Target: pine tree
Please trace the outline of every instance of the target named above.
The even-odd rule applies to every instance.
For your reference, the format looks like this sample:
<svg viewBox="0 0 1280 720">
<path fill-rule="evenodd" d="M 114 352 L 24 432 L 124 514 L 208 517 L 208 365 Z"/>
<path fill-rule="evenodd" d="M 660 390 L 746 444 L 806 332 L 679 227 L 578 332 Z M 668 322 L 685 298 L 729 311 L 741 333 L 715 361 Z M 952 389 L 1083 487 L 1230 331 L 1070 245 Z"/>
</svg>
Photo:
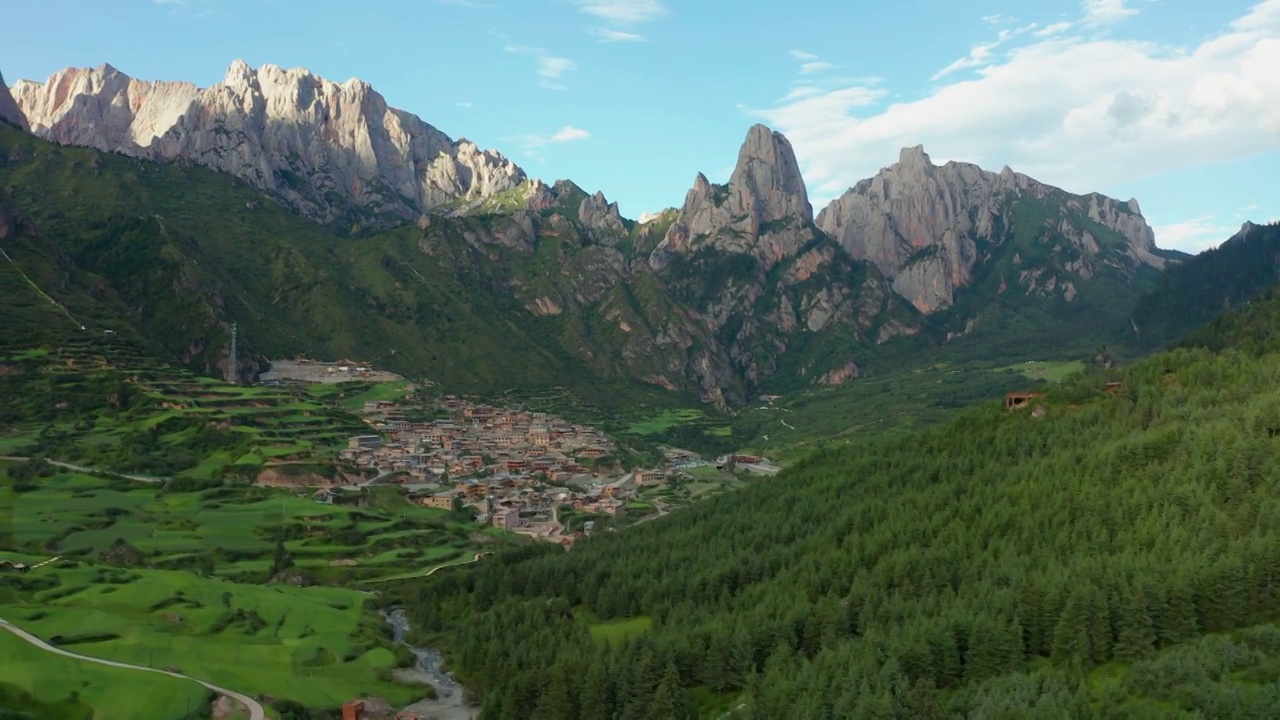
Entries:
<svg viewBox="0 0 1280 720">
<path fill-rule="evenodd" d="M 602 656 L 591 664 L 586 674 L 580 695 L 581 711 L 581 716 L 585 718 L 599 718 L 603 720 L 608 720 L 614 716 L 615 711 L 612 682 L 609 675 L 609 670 Z"/>
<path fill-rule="evenodd" d="M 1153 651 L 1157 637 L 1150 614 L 1148 610 L 1144 594 L 1140 589 L 1129 592 L 1120 611 L 1120 626 L 1114 654 L 1122 659 L 1131 661 L 1143 657 Z"/>
<path fill-rule="evenodd" d="M 688 717 L 690 708 L 686 692 L 681 685 L 679 675 L 674 663 L 669 661 L 666 665 L 659 682 L 654 692 L 653 699 L 648 717 L 652 720 L 683 720 Z"/>
</svg>

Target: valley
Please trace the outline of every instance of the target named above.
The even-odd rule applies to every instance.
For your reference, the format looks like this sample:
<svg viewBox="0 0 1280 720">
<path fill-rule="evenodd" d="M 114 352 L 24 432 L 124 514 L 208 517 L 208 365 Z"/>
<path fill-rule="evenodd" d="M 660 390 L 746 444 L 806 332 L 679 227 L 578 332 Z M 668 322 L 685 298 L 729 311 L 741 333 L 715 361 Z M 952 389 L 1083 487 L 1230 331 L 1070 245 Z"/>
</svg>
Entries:
<svg viewBox="0 0 1280 720">
<path fill-rule="evenodd" d="M 791 139 L 762 123 L 749 126 L 721 183 L 696 170 L 681 204 L 631 220 L 604 193 L 532 177 L 512 160 L 391 106 L 368 83 L 238 60 L 212 85 L 135 79 L 104 63 L 0 90 L 0 720 L 461 720 L 1049 717 L 1270 717 L 1278 714 L 1280 535 L 1280 342 L 1280 224 L 1246 224 L 1216 249 L 1195 256 L 1161 247 L 1137 200 L 1068 191 L 1011 169 L 932 159 L 919 144 L 900 149 L 896 161 L 850 186 L 814 185 L 830 203 L 816 208 Z M 525 154 L 557 141 L 525 137 Z"/>
</svg>

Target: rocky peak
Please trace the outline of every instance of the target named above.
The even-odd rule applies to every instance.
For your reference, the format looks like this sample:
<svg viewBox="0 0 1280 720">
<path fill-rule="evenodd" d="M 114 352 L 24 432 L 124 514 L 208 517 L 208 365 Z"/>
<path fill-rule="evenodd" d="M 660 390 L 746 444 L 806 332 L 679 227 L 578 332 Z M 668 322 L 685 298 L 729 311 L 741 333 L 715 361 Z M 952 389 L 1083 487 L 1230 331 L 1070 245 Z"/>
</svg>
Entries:
<svg viewBox="0 0 1280 720">
<path fill-rule="evenodd" d="M 898 163 L 881 170 L 876 176 L 858 183 L 817 215 L 816 224 L 856 258 L 871 261 L 893 284 L 894 289 L 922 312 L 930 313 L 951 307 L 957 290 L 969 284 L 979 258 L 977 240 L 1000 244 L 1015 225 L 1010 217 L 1015 203 L 1024 198 L 1056 205 L 1056 217 L 1045 222 L 1092 256 L 1099 252 L 1098 239 L 1070 218 L 1082 215 L 1124 237 L 1132 264 L 1160 266 L 1164 261 L 1154 253 L 1154 236 L 1134 201 L 1122 202 L 1100 195 L 1074 196 L 1003 167 L 1000 173 L 990 173 L 973 164 L 953 162 L 935 166 L 921 145 L 901 149 Z M 1087 265 L 1081 262 L 1078 269 L 1088 273 Z"/>
<path fill-rule="evenodd" d="M 230 64 L 222 82 L 203 89 L 186 82 L 138 81 L 108 65 L 59 71 L 43 84 L 25 81 L 16 86 L 14 96 L 37 135 L 66 144 L 85 145 L 157 160 L 188 159 L 243 178 L 303 214 L 320 222 L 357 221 L 380 223 L 413 218 L 447 203 L 488 197 L 516 187 L 526 179 L 524 172 L 507 158 L 465 141 L 456 142 L 410 113 L 391 108 L 368 83 L 355 79 L 336 84 L 302 68 L 286 69 L 267 64 L 255 70 L 240 59 Z"/>
<path fill-rule="evenodd" d="M 737 163 L 726 185 L 712 184 L 703 173 L 698 173 L 677 218 L 649 261 L 656 268 L 665 265 L 670 255 L 710 244 L 724 251 L 754 254 L 771 267 L 784 258 L 794 255 L 798 248 L 811 238 L 812 209 L 793 149 L 784 135 L 758 124 L 750 128 L 739 152 Z"/>
<path fill-rule="evenodd" d="M 789 218 L 798 218 L 805 223 L 813 222 L 813 212 L 791 143 L 782 135 L 759 123 L 750 128 L 740 151 L 735 169 L 729 180 L 729 208 L 734 215 L 747 214 L 757 228 L 761 223 Z"/>
<path fill-rule="evenodd" d="M 617 237 L 626 234 L 626 228 L 621 216 L 616 202 L 610 203 L 602 192 L 597 191 L 594 195 L 590 195 L 582 200 L 578 208 L 578 215 L 581 222 L 593 239 L 600 241 L 610 237 Z"/>
<path fill-rule="evenodd" d="M 925 151 L 923 145 L 917 145 L 910 147 L 905 147 L 900 150 L 898 166 L 903 166 L 926 167 L 933 167 L 930 157 Z"/>
<path fill-rule="evenodd" d="M 7 122 L 25 131 L 30 131 L 25 115 L 16 102 L 2 76 L 0 74 L 0 121 Z"/>
</svg>

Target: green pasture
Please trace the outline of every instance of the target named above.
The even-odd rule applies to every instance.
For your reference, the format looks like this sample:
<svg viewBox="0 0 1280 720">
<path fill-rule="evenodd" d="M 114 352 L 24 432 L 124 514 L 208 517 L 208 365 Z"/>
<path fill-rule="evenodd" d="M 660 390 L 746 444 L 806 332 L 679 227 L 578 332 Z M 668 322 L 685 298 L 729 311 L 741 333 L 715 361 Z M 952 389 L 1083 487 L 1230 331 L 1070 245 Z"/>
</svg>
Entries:
<svg viewBox="0 0 1280 720">
<path fill-rule="evenodd" d="M 334 582 L 426 570 L 456 555 L 474 551 L 474 525 L 445 511 L 407 503 L 398 488 L 377 488 L 375 501 L 366 506 L 318 503 L 308 494 L 297 495 L 286 489 L 217 484 L 188 491 L 171 490 L 163 485 L 110 480 L 64 471 L 41 481 L 25 492 L 0 491 L 0 511 L 5 515 L 5 543 L 32 553 L 55 553 L 82 559 L 97 559 L 121 540 L 141 554 L 140 564 L 167 569 L 196 569 L 196 556 L 204 555 L 211 574 L 260 582 L 273 566 L 277 543 L 283 543 L 293 567 L 307 569 L 314 580 Z"/>
<path fill-rule="evenodd" d="M 706 416 L 702 410 L 695 408 L 680 408 L 678 409 L 667 409 L 632 423 L 629 429 L 631 433 L 644 436 L 662 433 L 677 425 L 700 421 Z"/>
<path fill-rule="evenodd" d="M 591 636 L 594 641 L 603 645 L 611 645 L 620 644 L 632 637 L 642 635 L 648 632 L 652 625 L 652 618 L 643 616 L 605 622 L 592 622 L 588 625 Z"/>
<path fill-rule="evenodd" d="M 379 678 L 378 672 L 395 666 L 395 657 L 383 635 L 381 619 L 365 609 L 366 594 L 340 588 L 247 585 L 175 571 L 118 569 L 81 563 L 69 568 L 57 563 L 27 574 L 31 583 L 53 584 L 0 607 L 0 615 L 45 640 L 81 654 L 150 667 L 168 668 L 253 695 L 267 694 L 313 706 L 334 706 L 351 697 L 374 693 L 396 703 L 410 703 L 420 692 Z"/>
<path fill-rule="evenodd" d="M 1032 380 L 1041 380 L 1052 383 L 1060 382 L 1073 374 L 1084 370 L 1084 363 L 1078 361 L 1029 361 L 1008 366 L 1001 369 L 1019 373 Z"/>
<path fill-rule="evenodd" d="M 211 694 L 196 683 L 156 673 L 109 667 L 53 654 L 35 647 L 4 630 L 0 630 L 0 708 L 19 712 L 18 716 L 46 720 L 181 720 L 210 705 Z"/>
</svg>

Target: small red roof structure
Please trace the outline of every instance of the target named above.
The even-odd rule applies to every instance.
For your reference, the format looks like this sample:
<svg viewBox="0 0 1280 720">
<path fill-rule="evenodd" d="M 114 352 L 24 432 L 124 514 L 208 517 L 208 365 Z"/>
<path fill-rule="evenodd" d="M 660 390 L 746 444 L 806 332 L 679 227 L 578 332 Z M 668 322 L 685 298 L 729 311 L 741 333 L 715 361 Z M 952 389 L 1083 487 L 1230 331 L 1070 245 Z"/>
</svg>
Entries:
<svg viewBox="0 0 1280 720">
<path fill-rule="evenodd" d="M 342 716 L 343 720 L 362 720 L 362 717 L 365 704 L 362 700 L 352 700 L 345 703 L 342 707 Z"/>
<path fill-rule="evenodd" d="M 1045 396 L 1045 392 L 1011 392 L 1006 395 L 1005 400 L 1005 405 L 1007 410 L 1011 410 L 1026 407 L 1032 399 Z"/>
</svg>

